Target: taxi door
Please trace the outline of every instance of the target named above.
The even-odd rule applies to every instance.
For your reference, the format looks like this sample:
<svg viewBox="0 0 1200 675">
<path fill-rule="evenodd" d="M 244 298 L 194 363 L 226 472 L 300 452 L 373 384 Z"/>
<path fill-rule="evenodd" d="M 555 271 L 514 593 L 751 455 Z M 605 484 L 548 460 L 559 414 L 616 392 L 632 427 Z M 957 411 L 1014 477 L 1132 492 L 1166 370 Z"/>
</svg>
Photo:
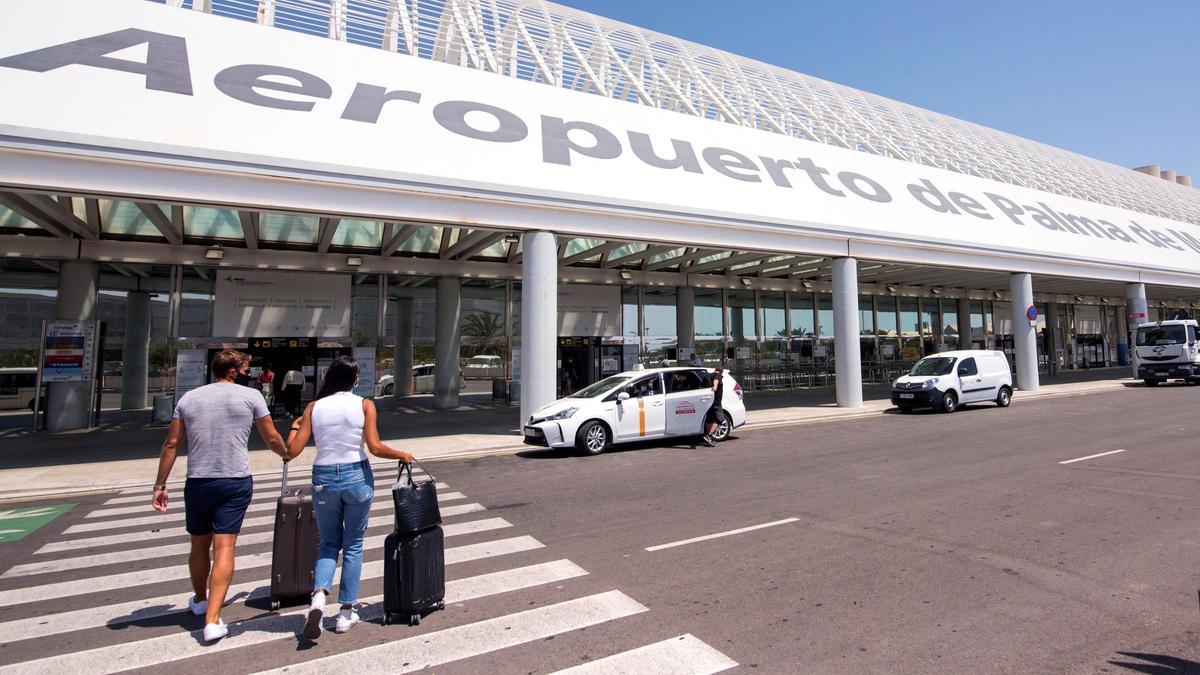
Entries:
<svg viewBox="0 0 1200 675">
<path fill-rule="evenodd" d="M 664 372 L 666 391 L 665 398 L 666 435 L 672 436 L 698 435 L 703 433 L 703 421 L 714 397 L 707 376 L 702 376 L 700 371 L 690 370 Z"/>
<path fill-rule="evenodd" d="M 629 399 L 616 401 L 616 423 L 615 436 L 617 441 L 631 441 L 640 439 L 661 437 L 664 432 L 664 396 L 660 374 L 655 374 L 637 379 L 621 390 L 629 395 Z"/>
</svg>

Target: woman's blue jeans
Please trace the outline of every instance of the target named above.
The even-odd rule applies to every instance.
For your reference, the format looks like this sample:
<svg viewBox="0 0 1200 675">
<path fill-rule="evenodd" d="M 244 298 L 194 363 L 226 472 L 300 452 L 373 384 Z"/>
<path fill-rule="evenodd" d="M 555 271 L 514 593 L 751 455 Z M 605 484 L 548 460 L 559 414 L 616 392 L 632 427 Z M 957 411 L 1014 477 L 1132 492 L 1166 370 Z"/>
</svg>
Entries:
<svg viewBox="0 0 1200 675">
<path fill-rule="evenodd" d="M 373 474 L 366 460 L 360 462 L 334 465 L 314 465 L 312 474 L 314 510 L 320 535 L 320 547 L 316 564 L 314 590 L 331 591 L 339 550 L 343 557 L 338 599 L 343 605 L 357 602 L 361 571 L 364 539 L 374 488 Z"/>
</svg>

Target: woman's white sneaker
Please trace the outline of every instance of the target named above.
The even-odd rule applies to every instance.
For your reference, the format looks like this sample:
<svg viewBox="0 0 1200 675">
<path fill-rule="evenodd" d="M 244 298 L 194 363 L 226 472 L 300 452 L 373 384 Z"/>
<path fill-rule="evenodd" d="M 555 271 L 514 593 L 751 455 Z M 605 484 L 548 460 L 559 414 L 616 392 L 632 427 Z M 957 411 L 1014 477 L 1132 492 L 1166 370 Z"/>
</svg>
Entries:
<svg viewBox="0 0 1200 675">
<path fill-rule="evenodd" d="M 215 624 L 206 624 L 203 630 L 203 634 L 205 642 L 214 642 L 228 635 L 228 626 L 221 620 Z"/>
<path fill-rule="evenodd" d="M 349 631 L 351 627 L 359 622 L 360 618 L 357 612 L 352 609 L 343 608 L 339 613 L 335 626 L 335 631 L 340 634 Z"/>
<path fill-rule="evenodd" d="M 324 611 L 326 595 L 323 591 L 319 591 L 313 594 L 305 625 L 302 631 L 302 635 L 307 639 L 311 640 L 315 640 L 319 638 L 322 631 L 322 623 L 324 616 Z"/>
<path fill-rule="evenodd" d="M 207 608 L 207 600 L 197 602 L 194 595 L 189 597 L 187 603 L 188 607 L 193 614 L 197 616 L 202 616 L 206 614 Z"/>
</svg>

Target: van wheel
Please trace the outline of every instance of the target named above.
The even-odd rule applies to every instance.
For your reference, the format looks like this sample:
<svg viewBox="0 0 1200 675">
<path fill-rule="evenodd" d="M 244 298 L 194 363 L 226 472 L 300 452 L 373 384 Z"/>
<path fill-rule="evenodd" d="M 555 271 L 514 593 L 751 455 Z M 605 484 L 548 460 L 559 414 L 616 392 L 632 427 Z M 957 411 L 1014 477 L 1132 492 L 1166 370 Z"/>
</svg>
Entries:
<svg viewBox="0 0 1200 675">
<path fill-rule="evenodd" d="M 597 455 L 603 453 L 610 441 L 607 430 L 603 424 L 594 420 L 586 423 L 578 430 L 576 438 L 576 448 L 589 455 Z"/>
<path fill-rule="evenodd" d="M 1011 402 L 1011 397 L 1012 393 L 1010 388 L 1006 386 L 1002 386 L 998 394 L 996 401 L 997 406 L 1003 408 L 1008 407 Z"/>
<path fill-rule="evenodd" d="M 732 428 L 728 413 L 722 410 L 722 414 L 720 416 L 720 420 L 716 429 L 712 435 L 713 441 L 720 442 L 726 440 L 730 435 Z"/>
<path fill-rule="evenodd" d="M 958 401 L 957 395 L 952 391 L 948 391 L 943 396 L 941 400 L 941 411 L 945 413 L 953 413 L 957 409 Z"/>
</svg>

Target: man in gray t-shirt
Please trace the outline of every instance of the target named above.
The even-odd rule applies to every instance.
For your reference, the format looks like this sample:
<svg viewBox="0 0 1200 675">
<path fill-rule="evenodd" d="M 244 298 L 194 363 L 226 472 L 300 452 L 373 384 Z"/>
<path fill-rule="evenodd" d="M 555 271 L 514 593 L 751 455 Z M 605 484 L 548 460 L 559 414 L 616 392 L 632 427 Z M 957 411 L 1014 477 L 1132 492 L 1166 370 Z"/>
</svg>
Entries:
<svg viewBox="0 0 1200 675">
<path fill-rule="evenodd" d="M 219 616 L 233 573 L 235 543 L 253 493 L 252 477 L 249 469 L 248 440 L 251 426 L 255 426 L 271 450 L 282 457 L 287 458 L 287 448 L 276 430 L 261 391 L 236 384 L 238 373 L 249 368 L 249 359 L 234 350 L 225 350 L 215 356 L 211 365 L 215 382 L 186 393 L 177 404 L 167 437 L 163 444 L 151 505 L 159 512 L 167 511 L 168 495 L 166 483 L 184 437 L 187 441 L 187 478 L 184 490 L 185 524 L 192 541 L 189 563 L 194 594 L 187 602 L 194 615 L 206 615 L 205 640 L 211 642 L 225 636 L 229 631 Z"/>
</svg>

